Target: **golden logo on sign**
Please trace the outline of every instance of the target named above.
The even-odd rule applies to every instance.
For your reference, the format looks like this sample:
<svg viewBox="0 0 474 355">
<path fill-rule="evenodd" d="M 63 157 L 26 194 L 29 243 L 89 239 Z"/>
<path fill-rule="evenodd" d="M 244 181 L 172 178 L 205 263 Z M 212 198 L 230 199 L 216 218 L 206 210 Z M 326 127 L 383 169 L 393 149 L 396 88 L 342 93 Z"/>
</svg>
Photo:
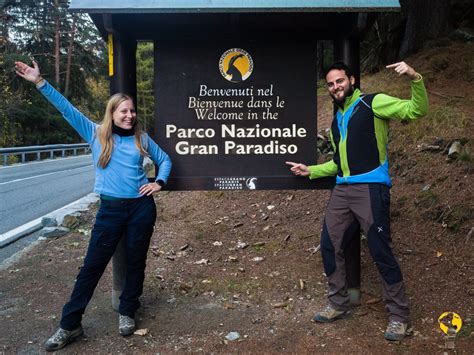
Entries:
<svg viewBox="0 0 474 355">
<path fill-rule="evenodd" d="M 438 319 L 439 325 L 441 329 L 445 334 L 449 335 L 453 335 L 459 332 L 462 326 L 462 321 L 461 317 L 457 314 L 453 312 L 444 312 Z"/>
<path fill-rule="evenodd" d="M 224 52 L 221 57 L 219 61 L 219 69 L 223 77 L 227 80 L 234 83 L 241 82 L 249 78 L 252 73 L 253 69 L 253 61 L 251 57 L 245 50 L 238 48 L 233 48 Z"/>
</svg>

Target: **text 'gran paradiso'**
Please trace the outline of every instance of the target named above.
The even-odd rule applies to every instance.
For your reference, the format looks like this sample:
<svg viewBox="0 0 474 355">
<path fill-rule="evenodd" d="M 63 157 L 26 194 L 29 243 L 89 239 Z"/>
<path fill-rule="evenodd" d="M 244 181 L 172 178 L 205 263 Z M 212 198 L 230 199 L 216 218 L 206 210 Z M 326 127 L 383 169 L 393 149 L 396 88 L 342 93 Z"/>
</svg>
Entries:
<svg viewBox="0 0 474 355">
<path fill-rule="evenodd" d="M 258 155 L 275 154 L 296 154 L 298 150 L 297 144 L 281 144 L 276 138 L 304 138 L 308 135 L 306 129 L 293 124 L 289 127 L 261 127 L 259 123 L 251 127 L 238 127 L 234 124 L 222 124 L 217 133 L 215 128 L 179 128 L 175 125 L 171 124 L 166 124 L 166 138 L 176 139 L 183 139 L 176 143 L 175 148 L 177 153 L 181 155 L 215 155 L 223 153 L 226 154 L 254 154 Z M 223 138 L 222 147 L 216 144 L 192 144 L 187 139 L 191 139 L 194 141 L 197 139 L 209 140 L 215 138 Z M 241 139 L 260 139 L 263 138 L 270 138 L 265 143 L 257 144 L 242 144 Z M 239 139 L 238 143 L 233 139 Z"/>
</svg>

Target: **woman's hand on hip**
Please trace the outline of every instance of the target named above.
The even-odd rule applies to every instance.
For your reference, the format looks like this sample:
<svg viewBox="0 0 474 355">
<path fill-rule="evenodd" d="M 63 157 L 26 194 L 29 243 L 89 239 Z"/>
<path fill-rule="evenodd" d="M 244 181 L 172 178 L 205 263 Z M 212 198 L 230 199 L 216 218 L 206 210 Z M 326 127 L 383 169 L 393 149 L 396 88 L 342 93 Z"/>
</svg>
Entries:
<svg viewBox="0 0 474 355">
<path fill-rule="evenodd" d="M 145 195 L 148 196 L 154 194 L 152 193 L 158 192 L 160 191 L 162 187 L 158 184 L 155 182 L 151 183 L 145 184 L 140 187 L 139 192 L 141 195 Z"/>
</svg>

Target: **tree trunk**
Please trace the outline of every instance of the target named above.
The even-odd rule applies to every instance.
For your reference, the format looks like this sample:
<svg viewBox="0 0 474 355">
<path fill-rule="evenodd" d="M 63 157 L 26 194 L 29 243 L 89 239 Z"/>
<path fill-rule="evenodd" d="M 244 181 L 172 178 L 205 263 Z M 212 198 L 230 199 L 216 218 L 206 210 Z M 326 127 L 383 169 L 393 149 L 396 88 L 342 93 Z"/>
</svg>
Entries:
<svg viewBox="0 0 474 355">
<path fill-rule="evenodd" d="M 67 60 L 66 74 L 65 83 L 65 96 L 67 97 L 69 96 L 69 92 L 70 80 L 71 72 L 72 56 L 74 45 L 74 39 L 76 27 L 75 26 L 76 16 L 73 15 L 72 20 L 71 29 L 69 39 L 68 51 Z"/>
<path fill-rule="evenodd" d="M 60 80 L 60 19 L 59 4 L 59 0 L 54 0 L 55 8 L 55 46 L 54 50 L 55 66 L 55 81 L 58 86 L 59 86 Z"/>
<path fill-rule="evenodd" d="M 401 46 L 399 54 L 399 59 L 403 59 L 407 56 L 421 49 L 426 41 L 445 36 L 449 33 L 450 27 L 450 0 L 409 0 L 402 2 L 402 7 L 405 2 L 407 6 L 407 20 L 404 37 Z"/>
<path fill-rule="evenodd" d="M 324 42 L 322 41 L 317 41 L 317 79 L 319 80 L 323 79 L 324 73 Z"/>
</svg>

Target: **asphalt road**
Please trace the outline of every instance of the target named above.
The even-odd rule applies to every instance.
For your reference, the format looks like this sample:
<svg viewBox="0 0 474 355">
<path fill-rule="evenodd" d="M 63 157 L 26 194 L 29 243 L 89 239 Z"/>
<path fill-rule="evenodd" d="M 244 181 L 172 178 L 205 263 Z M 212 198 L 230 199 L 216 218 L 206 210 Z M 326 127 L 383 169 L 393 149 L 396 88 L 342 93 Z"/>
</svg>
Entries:
<svg viewBox="0 0 474 355">
<path fill-rule="evenodd" d="M 0 167 L 0 234 L 6 232 L 64 206 L 92 192 L 94 181 L 94 174 L 91 155 L 43 161 L 4 167 Z"/>
</svg>

